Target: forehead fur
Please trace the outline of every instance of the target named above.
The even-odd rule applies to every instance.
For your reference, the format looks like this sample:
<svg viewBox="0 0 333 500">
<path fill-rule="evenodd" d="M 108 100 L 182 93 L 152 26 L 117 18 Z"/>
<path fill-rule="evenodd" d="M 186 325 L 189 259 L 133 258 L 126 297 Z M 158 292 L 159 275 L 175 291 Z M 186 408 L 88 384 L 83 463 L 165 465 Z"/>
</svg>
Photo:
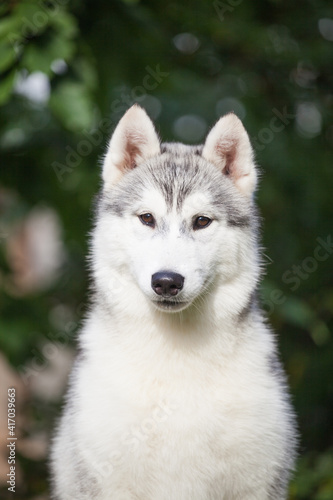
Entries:
<svg viewBox="0 0 333 500">
<path fill-rule="evenodd" d="M 163 143 L 161 147 L 161 154 L 154 157 L 125 174 L 119 182 L 111 189 L 103 193 L 102 200 L 102 208 L 121 216 L 128 212 L 132 212 L 135 206 L 141 200 L 143 193 L 150 189 L 159 191 L 164 198 L 167 209 L 171 211 L 175 207 L 180 212 L 184 203 L 191 195 L 201 193 L 209 203 L 215 214 L 221 218 L 225 217 L 228 223 L 235 226 L 248 226 L 251 222 L 252 201 L 243 197 L 234 186 L 231 180 L 220 172 L 217 168 L 201 156 L 202 146 L 189 146 L 178 143 Z"/>
</svg>

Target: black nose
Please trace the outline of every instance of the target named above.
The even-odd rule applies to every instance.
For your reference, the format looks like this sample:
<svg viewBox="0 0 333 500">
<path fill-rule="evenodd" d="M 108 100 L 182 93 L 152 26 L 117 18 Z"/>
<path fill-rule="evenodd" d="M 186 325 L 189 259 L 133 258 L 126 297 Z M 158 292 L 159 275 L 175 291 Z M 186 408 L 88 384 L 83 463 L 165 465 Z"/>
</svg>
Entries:
<svg viewBox="0 0 333 500">
<path fill-rule="evenodd" d="M 165 297 L 169 297 L 177 295 L 180 290 L 182 290 L 184 282 L 184 277 L 179 274 L 167 271 L 160 271 L 162 272 L 155 273 L 152 277 L 151 285 L 156 294 Z"/>
</svg>

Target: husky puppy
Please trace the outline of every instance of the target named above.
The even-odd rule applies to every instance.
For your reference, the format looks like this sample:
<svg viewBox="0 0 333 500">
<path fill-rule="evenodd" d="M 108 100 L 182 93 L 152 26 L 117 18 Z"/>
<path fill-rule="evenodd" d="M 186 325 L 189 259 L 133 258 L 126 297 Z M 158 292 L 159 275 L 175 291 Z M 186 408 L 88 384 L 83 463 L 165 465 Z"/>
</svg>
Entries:
<svg viewBox="0 0 333 500">
<path fill-rule="evenodd" d="M 257 237 L 258 221 L 253 199 L 257 176 L 250 140 L 240 120 L 233 113 L 222 117 L 211 130 L 203 146 L 188 146 L 177 143 L 161 143 L 151 121 L 143 109 L 134 104 L 122 118 L 112 136 L 103 166 L 103 183 L 92 241 L 91 262 L 94 285 L 94 300 L 79 338 L 80 352 L 72 373 L 64 411 L 52 445 L 53 499 L 63 500 L 286 500 L 289 476 L 294 464 L 295 426 L 284 375 L 277 357 L 275 340 L 256 301 L 256 292 L 260 275 L 260 259 Z"/>
</svg>

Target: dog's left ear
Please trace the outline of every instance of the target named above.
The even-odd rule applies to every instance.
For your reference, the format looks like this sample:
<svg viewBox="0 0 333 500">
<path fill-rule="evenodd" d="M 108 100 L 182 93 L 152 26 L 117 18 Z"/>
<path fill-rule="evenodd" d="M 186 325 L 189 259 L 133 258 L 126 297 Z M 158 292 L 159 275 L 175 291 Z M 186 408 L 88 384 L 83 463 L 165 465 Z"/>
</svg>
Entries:
<svg viewBox="0 0 333 500">
<path fill-rule="evenodd" d="M 111 138 L 108 150 L 104 161 L 103 170 L 103 179 L 106 188 L 112 187 L 122 176 L 127 171 L 132 169 L 149 158 L 160 153 L 160 144 L 159 139 L 152 122 L 143 108 L 135 104 L 126 112 L 119 122 Z"/>
<path fill-rule="evenodd" d="M 203 157 L 218 167 L 224 175 L 229 176 L 239 190 L 247 196 L 251 196 L 255 189 L 257 180 L 257 176 L 254 161 L 254 157 L 253 152 L 248 135 L 240 119 L 235 114 L 231 113 L 221 118 L 215 125 L 209 133 L 205 142 L 202 154 Z"/>
</svg>

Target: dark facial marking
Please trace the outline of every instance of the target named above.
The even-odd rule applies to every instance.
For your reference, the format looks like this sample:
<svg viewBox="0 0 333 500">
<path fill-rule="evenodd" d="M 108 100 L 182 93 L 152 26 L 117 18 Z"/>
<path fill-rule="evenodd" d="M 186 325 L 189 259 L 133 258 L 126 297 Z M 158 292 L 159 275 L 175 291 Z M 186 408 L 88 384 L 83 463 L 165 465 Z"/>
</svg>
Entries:
<svg viewBox="0 0 333 500">
<path fill-rule="evenodd" d="M 250 217 L 246 215 L 240 213 L 235 209 L 227 205 L 226 207 L 227 217 L 227 221 L 229 225 L 235 227 L 244 228 L 250 226 L 251 222 Z"/>
</svg>

